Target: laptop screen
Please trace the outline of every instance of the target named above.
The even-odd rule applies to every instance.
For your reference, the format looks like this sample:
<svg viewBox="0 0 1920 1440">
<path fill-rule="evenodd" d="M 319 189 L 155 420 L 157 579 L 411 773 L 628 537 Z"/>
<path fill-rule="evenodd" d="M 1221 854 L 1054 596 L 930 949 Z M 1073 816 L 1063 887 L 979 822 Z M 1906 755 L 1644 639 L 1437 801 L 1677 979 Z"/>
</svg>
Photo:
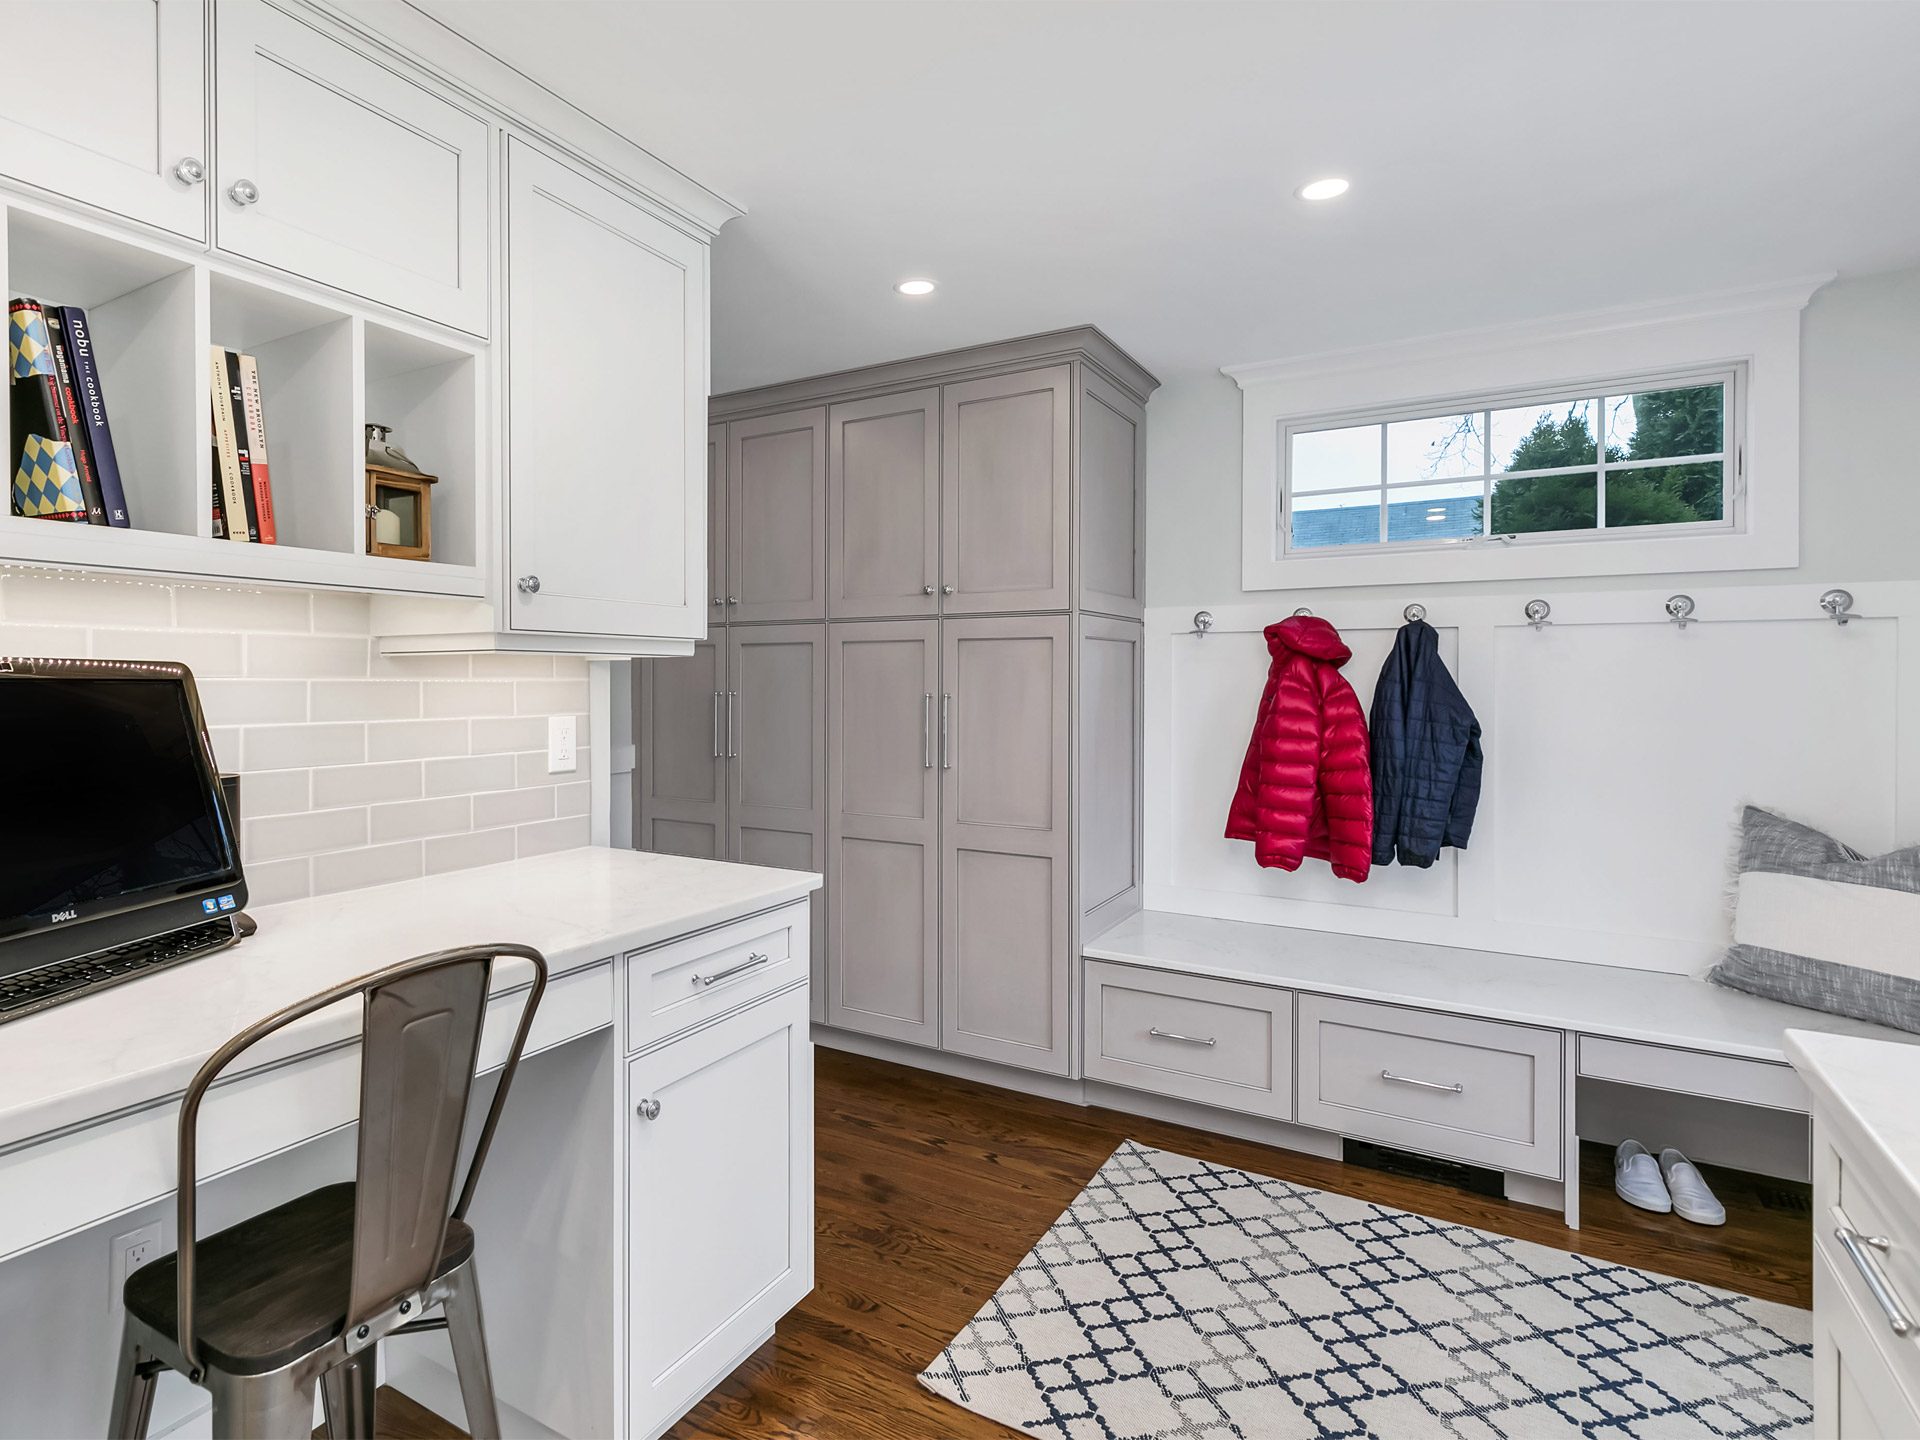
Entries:
<svg viewBox="0 0 1920 1440">
<path fill-rule="evenodd" d="M 187 676 L 146 677 L 33 675 L 0 676 L 0 813 L 0 939 L 71 922 L 160 903 L 238 879 L 237 845 L 218 797 L 218 780 L 205 747 Z"/>
</svg>

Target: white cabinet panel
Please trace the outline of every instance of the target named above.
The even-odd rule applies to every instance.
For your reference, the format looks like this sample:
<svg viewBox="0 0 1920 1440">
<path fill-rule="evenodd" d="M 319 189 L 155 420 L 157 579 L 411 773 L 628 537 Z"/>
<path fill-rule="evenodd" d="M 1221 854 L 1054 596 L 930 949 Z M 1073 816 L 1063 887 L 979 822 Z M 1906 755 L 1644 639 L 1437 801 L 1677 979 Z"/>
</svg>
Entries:
<svg viewBox="0 0 1920 1440">
<path fill-rule="evenodd" d="M 215 235 L 219 248 L 481 335 L 489 330 L 488 198 L 490 125 L 419 85 L 415 80 L 256 0 L 228 0 L 217 9 Z"/>
<path fill-rule="evenodd" d="M 183 160 L 210 167 L 206 130 L 205 5 L 199 0 L 89 0 L 85 3 L 6 4 L 0 53 L 29 62 L 26 72 L 12 72 L 0 90 L 0 170 L 10 177 L 197 240 L 206 239 L 206 183 L 179 173 Z M 67 72 L 85 79 L 84 92 L 69 95 L 57 81 Z"/>
<path fill-rule="evenodd" d="M 755 1341 L 812 1288 L 812 1065 L 806 991 L 802 986 L 633 1060 L 629 1066 L 628 1111 L 631 1134 L 629 1183 L 630 1433 L 650 1436 L 709 1390 Z"/>
<path fill-rule="evenodd" d="M 512 630 L 698 639 L 706 630 L 707 246 L 586 177 L 517 141 L 508 146 L 509 596 Z"/>
</svg>

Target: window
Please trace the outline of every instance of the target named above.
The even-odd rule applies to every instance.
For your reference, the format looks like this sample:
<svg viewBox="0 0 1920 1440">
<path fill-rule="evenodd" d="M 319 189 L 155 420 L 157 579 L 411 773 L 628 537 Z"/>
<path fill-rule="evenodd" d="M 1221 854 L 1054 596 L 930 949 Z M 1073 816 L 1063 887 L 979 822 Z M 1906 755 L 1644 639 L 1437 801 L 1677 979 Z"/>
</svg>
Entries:
<svg viewBox="0 0 1920 1440">
<path fill-rule="evenodd" d="M 1301 421 L 1284 428 L 1284 495 L 1279 515 L 1284 550 L 1304 553 L 1338 547 L 1459 545 L 1491 540 L 1596 540 L 1621 535 L 1732 528 L 1738 475 L 1727 437 L 1738 372 L 1727 371 L 1521 397 L 1503 396 L 1472 404 L 1394 413 L 1364 421 Z"/>
</svg>

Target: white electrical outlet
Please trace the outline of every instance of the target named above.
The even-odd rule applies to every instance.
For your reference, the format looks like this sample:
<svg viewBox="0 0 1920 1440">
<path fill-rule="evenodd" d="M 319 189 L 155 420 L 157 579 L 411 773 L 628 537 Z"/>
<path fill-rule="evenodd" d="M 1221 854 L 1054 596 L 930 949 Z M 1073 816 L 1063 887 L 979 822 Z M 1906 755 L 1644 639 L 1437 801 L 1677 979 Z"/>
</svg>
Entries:
<svg viewBox="0 0 1920 1440">
<path fill-rule="evenodd" d="M 548 733 L 548 774 L 573 773 L 577 767 L 576 744 L 576 719 L 573 715 L 549 716 Z"/>
<path fill-rule="evenodd" d="M 117 1307 L 121 1302 L 125 1282 L 130 1274 L 159 1257 L 162 1238 L 162 1225 L 157 1221 L 137 1230 L 115 1236 L 110 1243 L 110 1304 Z"/>
</svg>

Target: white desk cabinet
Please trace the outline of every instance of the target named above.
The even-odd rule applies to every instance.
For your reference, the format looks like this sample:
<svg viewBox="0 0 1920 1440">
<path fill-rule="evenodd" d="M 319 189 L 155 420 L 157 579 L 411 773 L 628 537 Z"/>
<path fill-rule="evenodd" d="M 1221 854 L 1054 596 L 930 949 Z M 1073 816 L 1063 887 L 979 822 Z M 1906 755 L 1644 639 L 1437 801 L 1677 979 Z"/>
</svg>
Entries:
<svg viewBox="0 0 1920 1440">
<path fill-rule="evenodd" d="M 0 170 L 15 180 L 202 242 L 206 238 L 205 176 L 208 169 L 205 43 L 207 8 L 200 0 L 116 0 L 110 4 L 10 4 L 0 16 L 0 51 L 25 67 L 0 87 Z"/>
<path fill-rule="evenodd" d="M 707 246 L 665 219 L 515 139 L 508 151 L 509 399 L 508 497 L 510 622 L 512 630 L 693 639 L 706 634 L 706 499 Z"/>
<path fill-rule="evenodd" d="M 478 335 L 488 333 L 489 124 L 399 72 L 259 0 L 225 0 L 216 10 L 216 94 L 215 237 L 219 248 Z"/>
</svg>

